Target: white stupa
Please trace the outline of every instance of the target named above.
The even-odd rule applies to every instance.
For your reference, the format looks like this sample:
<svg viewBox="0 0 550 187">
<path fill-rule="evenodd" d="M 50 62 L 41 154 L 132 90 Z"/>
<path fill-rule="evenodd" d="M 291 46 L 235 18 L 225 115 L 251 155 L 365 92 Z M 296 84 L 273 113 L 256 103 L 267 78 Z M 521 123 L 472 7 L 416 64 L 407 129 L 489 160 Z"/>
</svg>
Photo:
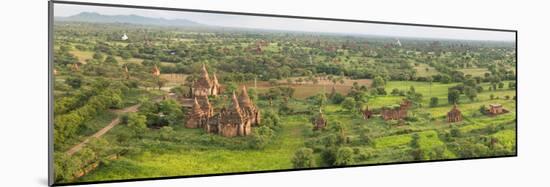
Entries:
<svg viewBox="0 0 550 187">
<path fill-rule="evenodd" d="M 125 32 L 121 38 L 121 40 L 125 41 L 126 39 L 127 41 L 128 37 Z"/>
<path fill-rule="evenodd" d="M 399 39 L 397 39 L 396 44 L 400 47 L 402 47 L 402 45 Z"/>
</svg>

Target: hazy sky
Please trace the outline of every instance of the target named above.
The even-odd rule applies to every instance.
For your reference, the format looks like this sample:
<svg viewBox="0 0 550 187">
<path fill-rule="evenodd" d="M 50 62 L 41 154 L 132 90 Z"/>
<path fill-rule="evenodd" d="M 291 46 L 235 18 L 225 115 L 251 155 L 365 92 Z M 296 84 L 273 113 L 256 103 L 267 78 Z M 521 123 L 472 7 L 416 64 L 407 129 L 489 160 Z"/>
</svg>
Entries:
<svg viewBox="0 0 550 187">
<path fill-rule="evenodd" d="M 185 19 L 206 25 L 219 26 L 285 30 L 313 32 L 322 32 L 341 33 L 403 37 L 440 38 L 470 40 L 484 40 L 515 41 L 515 33 L 510 32 L 487 31 L 427 27 L 409 26 L 381 24 L 363 23 L 329 21 L 298 19 L 235 15 L 206 13 L 140 9 L 128 8 L 109 7 L 74 5 L 55 4 L 54 9 L 54 16 L 59 16 L 64 17 L 78 14 L 82 12 L 94 12 L 106 15 L 128 15 L 133 14 L 147 17 L 171 19 Z"/>
</svg>

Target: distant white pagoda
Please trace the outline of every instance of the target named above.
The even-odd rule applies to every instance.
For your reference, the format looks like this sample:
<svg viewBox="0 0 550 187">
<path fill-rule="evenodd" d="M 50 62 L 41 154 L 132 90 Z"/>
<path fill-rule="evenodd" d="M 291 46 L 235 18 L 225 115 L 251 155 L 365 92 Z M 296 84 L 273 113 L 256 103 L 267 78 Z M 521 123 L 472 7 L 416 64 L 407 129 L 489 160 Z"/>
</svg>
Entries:
<svg viewBox="0 0 550 187">
<path fill-rule="evenodd" d="M 396 44 L 400 47 L 402 47 L 402 45 L 399 39 L 397 39 Z"/>
<path fill-rule="evenodd" d="M 128 37 L 125 32 L 121 38 L 121 40 L 125 41 L 126 39 L 127 41 Z"/>
</svg>

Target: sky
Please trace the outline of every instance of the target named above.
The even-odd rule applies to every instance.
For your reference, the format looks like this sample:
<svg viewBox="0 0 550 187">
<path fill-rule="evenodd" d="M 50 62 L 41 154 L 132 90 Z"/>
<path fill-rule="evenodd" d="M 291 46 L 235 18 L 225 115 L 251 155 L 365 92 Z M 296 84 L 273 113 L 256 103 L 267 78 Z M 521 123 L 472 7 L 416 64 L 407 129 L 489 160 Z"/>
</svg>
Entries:
<svg viewBox="0 0 550 187">
<path fill-rule="evenodd" d="M 232 27 L 265 29 L 312 32 L 323 32 L 347 34 L 376 35 L 395 37 L 438 38 L 462 40 L 510 41 L 515 41 L 515 33 L 511 32 L 492 31 L 488 31 L 465 29 L 459 29 L 428 27 L 384 24 L 364 23 L 301 19 L 271 17 L 205 13 L 176 11 L 158 10 L 127 8 L 80 5 L 54 4 L 54 17 L 65 17 L 75 15 L 84 12 L 94 12 L 105 15 L 128 15 L 132 14 L 146 17 L 172 19 L 185 19 L 206 25 Z"/>
</svg>

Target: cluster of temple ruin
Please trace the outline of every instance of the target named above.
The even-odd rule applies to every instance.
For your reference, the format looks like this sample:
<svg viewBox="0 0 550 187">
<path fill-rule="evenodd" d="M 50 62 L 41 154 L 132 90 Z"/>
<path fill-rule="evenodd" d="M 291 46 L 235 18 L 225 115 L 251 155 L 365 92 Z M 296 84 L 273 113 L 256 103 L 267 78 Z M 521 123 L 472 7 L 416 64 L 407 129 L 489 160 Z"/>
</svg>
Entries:
<svg viewBox="0 0 550 187">
<path fill-rule="evenodd" d="M 408 111 L 412 106 L 413 103 L 409 100 L 404 99 L 399 105 L 393 106 L 382 107 L 377 114 L 374 110 L 370 110 L 368 106 L 362 111 L 362 115 L 365 120 L 369 119 L 377 115 L 386 121 L 391 120 L 402 120 L 407 117 Z M 450 111 L 446 115 L 446 121 L 449 123 L 454 123 L 463 121 L 463 117 L 462 113 L 458 108 L 457 104 L 454 104 Z M 500 104 L 491 104 L 486 111 L 486 115 L 493 116 L 503 114 L 509 112 Z M 319 130 L 323 129 L 327 126 L 327 122 L 321 110 L 319 113 L 314 119 L 313 122 L 314 130 Z"/>
<path fill-rule="evenodd" d="M 190 91 L 193 102 L 191 110 L 188 115 L 188 119 L 185 123 L 185 127 L 190 128 L 201 128 L 208 133 L 218 134 L 226 137 L 243 136 L 251 135 L 251 130 L 253 126 L 257 126 L 260 122 L 260 111 L 251 100 L 248 94 L 245 86 L 242 86 L 242 91 L 237 95 L 234 91 L 232 95 L 230 106 L 217 109 L 213 107 L 209 100 L 209 96 L 217 96 L 221 93 L 220 85 L 215 74 L 210 78 L 205 66 L 203 64 L 201 76 L 194 83 Z"/>
<path fill-rule="evenodd" d="M 221 86 L 215 74 L 211 78 L 204 64 L 203 64 L 199 78 L 191 85 L 188 96 L 192 99 L 191 109 L 185 123 L 185 127 L 190 128 L 201 128 L 208 133 L 218 134 L 225 137 L 244 136 L 250 135 L 253 126 L 258 126 L 260 122 L 260 111 L 253 103 L 248 94 L 246 87 L 242 85 L 240 93 L 233 92 L 229 106 L 224 106 L 217 109 L 210 104 L 209 97 L 217 97 L 221 92 Z M 410 100 L 405 99 L 397 105 L 383 107 L 377 110 L 370 110 L 368 106 L 362 112 L 362 117 L 366 120 L 378 115 L 385 121 L 394 120 L 403 121 L 406 117 L 413 104 Z M 446 120 L 449 124 L 463 121 L 463 117 L 462 113 L 458 108 L 457 104 L 454 104 L 450 111 L 446 115 Z M 328 121 L 325 117 L 321 109 L 318 114 L 312 120 L 314 130 L 322 130 L 328 126 Z M 490 116 L 502 114 L 509 112 L 499 104 L 491 104 L 485 113 Z M 155 76 L 160 76 L 160 70 L 155 66 L 152 70 L 152 74 Z"/>
</svg>

